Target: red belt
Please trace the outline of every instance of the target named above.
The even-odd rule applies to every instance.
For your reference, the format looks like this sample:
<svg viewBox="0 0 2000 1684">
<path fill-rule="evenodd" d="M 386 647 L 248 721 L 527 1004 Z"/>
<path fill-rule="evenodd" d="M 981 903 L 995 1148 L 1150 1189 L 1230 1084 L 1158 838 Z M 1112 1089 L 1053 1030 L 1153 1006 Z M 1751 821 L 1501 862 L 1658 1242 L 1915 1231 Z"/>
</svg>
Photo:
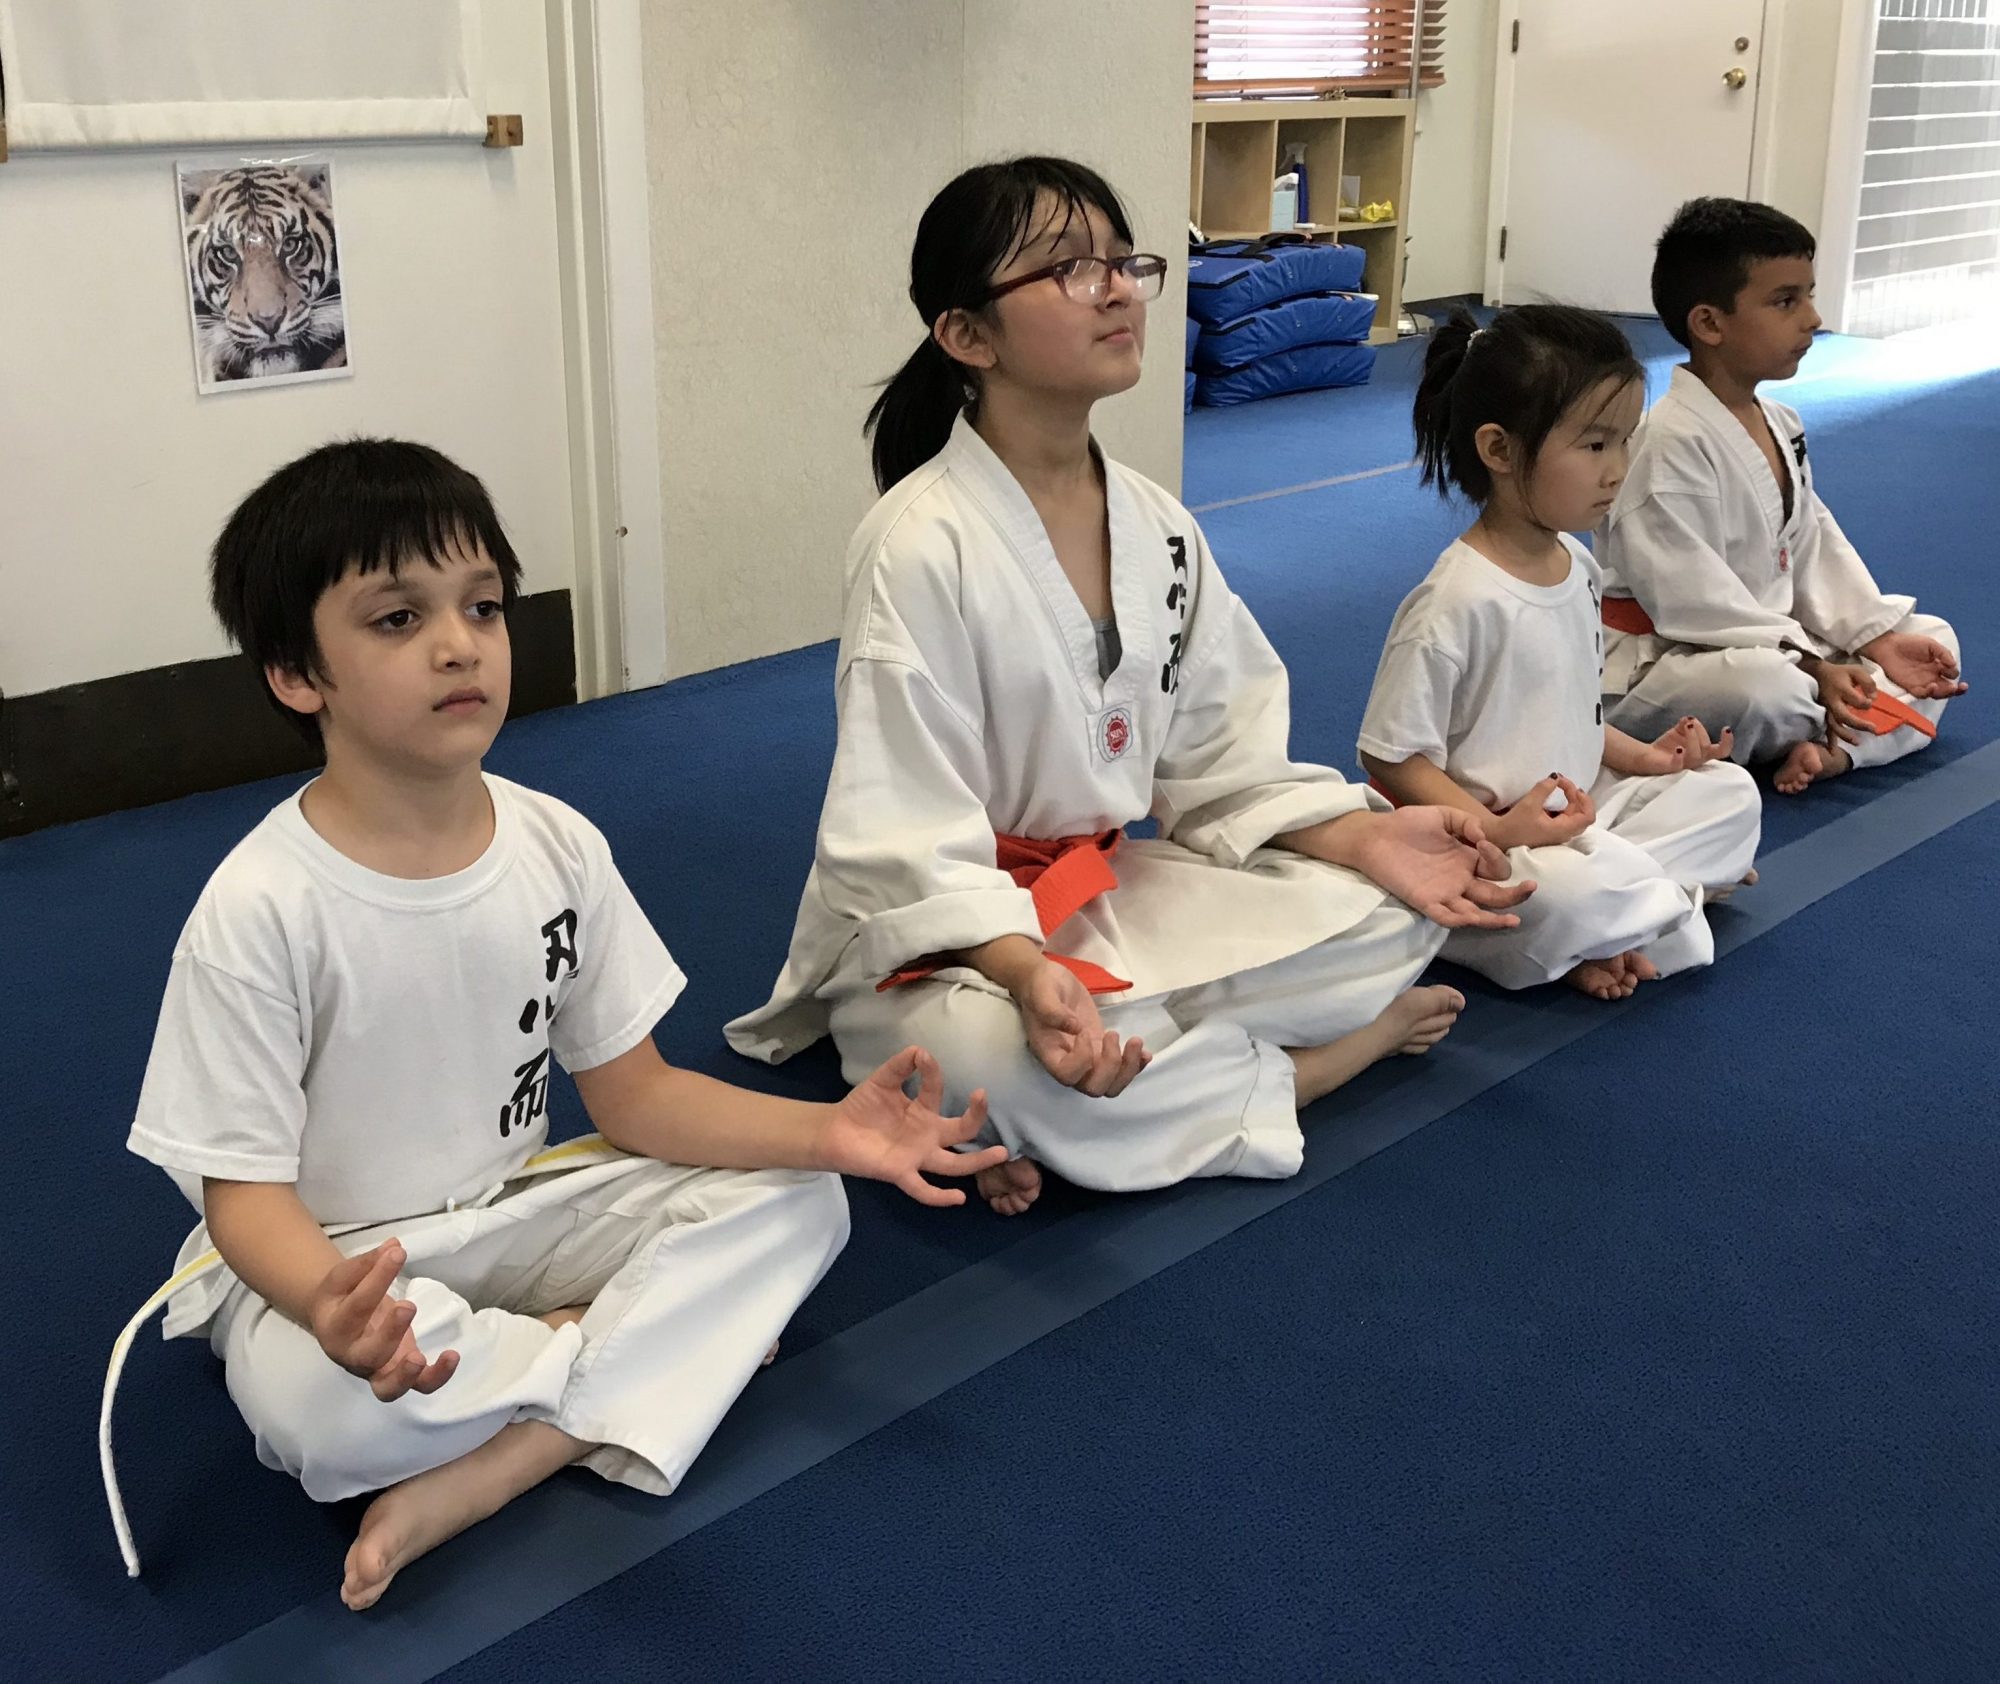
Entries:
<svg viewBox="0 0 2000 1684">
<path fill-rule="evenodd" d="M 1072 915 L 1095 898 L 1119 886 L 1110 862 L 1122 840 L 1122 832 L 1115 829 L 1096 834 L 1041 840 L 996 833 L 996 863 L 1020 887 L 1030 890 L 1040 931 L 1045 940 Z M 1074 973 L 1092 994 L 1123 992 L 1133 985 L 1093 963 L 1066 955 L 1050 953 L 1045 956 Z M 940 967 L 940 961 L 928 960 L 900 969 L 877 985 L 878 992 L 930 976 Z"/>
<path fill-rule="evenodd" d="M 1635 635 L 1652 635 L 1655 631 L 1654 622 L 1641 605 L 1633 598 L 1605 596 L 1600 602 L 1601 623 L 1614 630 Z"/>
</svg>

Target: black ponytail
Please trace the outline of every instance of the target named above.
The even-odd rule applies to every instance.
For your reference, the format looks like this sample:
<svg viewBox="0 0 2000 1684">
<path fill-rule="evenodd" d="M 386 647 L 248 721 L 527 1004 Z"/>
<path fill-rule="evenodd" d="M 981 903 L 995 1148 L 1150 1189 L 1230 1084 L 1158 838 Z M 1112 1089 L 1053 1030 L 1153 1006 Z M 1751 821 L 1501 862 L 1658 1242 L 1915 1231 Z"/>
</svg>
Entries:
<svg viewBox="0 0 2000 1684">
<path fill-rule="evenodd" d="M 1411 415 L 1422 482 L 1448 497 L 1454 489 L 1482 505 L 1493 495 L 1492 475 L 1478 454 L 1476 436 L 1482 425 L 1497 424 L 1520 444 L 1522 472 L 1530 471 L 1541 448 L 1573 404 L 1608 378 L 1622 385 L 1644 380 L 1644 371 L 1616 323 L 1595 312 L 1562 305 L 1525 305 L 1502 310 L 1484 330 L 1462 307 L 1432 334 Z"/>
<path fill-rule="evenodd" d="M 1445 489 L 1451 478 L 1448 462 L 1452 389 L 1479 325 L 1463 307 L 1456 307 L 1445 323 L 1435 328 L 1427 347 L 1412 412 L 1421 484 Z"/>
<path fill-rule="evenodd" d="M 942 450 L 960 413 L 977 409 L 977 374 L 945 352 L 930 332 L 948 311 L 983 309 L 992 277 L 1036 232 L 1038 214 L 1074 219 L 1094 208 L 1106 218 L 1118 240 L 1132 244 L 1129 221 L 1115 191 L 1093 169 L 1065 159 L 1030 156 L 975 167 L 960 174 L 935 196 L 920 220 L 912 252 L 910 296 L 926 329 L 925 341 L 887 384 L 869 411 L 864 431 L 871 438 L 873 468 L 878 490 L 885 491 Z"/>
<path fill-rule="evenodd" d="M 970 372 L 948 355 L 934 337 L 927 337 L 882 391 L 869 411 L 863 432 L 871 437 L 873 470 L 878 490 L 885 491 L 941 450 L 960 414 L 975 402 L 978 388 Z"/>
</svg>

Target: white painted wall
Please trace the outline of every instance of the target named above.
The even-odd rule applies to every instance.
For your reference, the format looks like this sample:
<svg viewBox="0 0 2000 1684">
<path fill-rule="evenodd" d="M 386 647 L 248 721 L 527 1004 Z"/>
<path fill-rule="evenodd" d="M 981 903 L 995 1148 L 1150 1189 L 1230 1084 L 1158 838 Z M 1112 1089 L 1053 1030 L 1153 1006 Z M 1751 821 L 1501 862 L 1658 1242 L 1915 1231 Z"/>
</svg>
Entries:
<svg viewBox="0 0 2000 1684">
<path fill-rule="evenodd" d="M 923 206 L 954 173 L 974 162 L 1028 149 L 1074 155 L 1100 169 L 1126 197 L 1141 244 L 1172 254 L 1183 251 L 1193 7 L 1179 0 L 741 0 L 732 8 L 647 8 L 644 19 L 669 667 L 682 674 L 816 641 L 837 633 L 844 547 L 873 496 L 861 426 L 876 389 L 919 342 L 923 329 L 907 297 L 909 247 Z M 1182 296 L 1177 286 L 1154 308 L 1160 327 L 1141 386 L 1102 409 L 1100 432 L 1112 453 L 1172 488 L 1180 481 Z"/>
<path fill-rule="evenodd" d="M 1403 296 L 1412 300 L 1480 292 L 1483 287 L 1493 126 L 1494 73 L 1499 0 L 1449 0 L 1443 85 L 1420 93 L 1413 160 L 1407 272 Z"/>
<path fill-rule="evenodd" d="M 1766 51 L 1778 54 L 1775 69 L 1766 75 L 1759 97 L 1773 100 L 1770 123 L 1758 125 L 1770 138 L 1764 153 L 1752 161 L 1756 191 L 1770 203 L 1823 235 L 1820 226 L 1828 160 L 1842 21 L 1842 0 L 1766 0 Z"/>
<path fill-rule="evenodd" d="M 224 652 L 228 648 L 206 605 L 206 551 L 233 504 L 273 467 L 328 439 L 359 433 L 409 435 L 442 448 L 485 478 L 522 558 L 530 591 L 571 586 L 574 567 L 550 140 L 546 27 L 542 0 L 484 0 L 488 107 L 524 114 L 526 146 L 493 152 L 466 143 L 351 145 L 335 149 L 335 186 L 354 375 L 321 384 L 196 396 L 172 153 L 16 154 L 0 170 L 0 687 L 15 695 Z"/>
</svg>

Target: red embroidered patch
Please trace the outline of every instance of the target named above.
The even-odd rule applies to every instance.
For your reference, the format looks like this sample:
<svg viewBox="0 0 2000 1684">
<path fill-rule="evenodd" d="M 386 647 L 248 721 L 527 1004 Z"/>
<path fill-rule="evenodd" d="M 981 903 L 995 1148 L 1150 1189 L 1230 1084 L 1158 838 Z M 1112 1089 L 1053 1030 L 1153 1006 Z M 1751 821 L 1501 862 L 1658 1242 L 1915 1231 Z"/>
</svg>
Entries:
<svg viewBox="0 0 2000 1684">
<path fill-rule="evenodd" d="M 1122 757 L 1131 744 L 1133 732 L 1131 717 L 1127 709 L 1117 708 L 1101 717 L 1099 744 L 1100 751 L 1106 760 L 1115 760 Z"/>
</svg>

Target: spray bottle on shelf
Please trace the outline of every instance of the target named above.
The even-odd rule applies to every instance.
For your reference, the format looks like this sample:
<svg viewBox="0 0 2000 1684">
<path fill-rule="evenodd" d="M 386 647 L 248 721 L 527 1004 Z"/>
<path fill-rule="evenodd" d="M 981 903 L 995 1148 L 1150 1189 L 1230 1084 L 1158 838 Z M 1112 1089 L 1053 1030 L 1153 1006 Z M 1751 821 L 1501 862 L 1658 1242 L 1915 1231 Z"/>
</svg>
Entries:
<svg viewBox="0 0 2000 1684">
<path fill-rule="evenodd" d="M 1287 173 L 1277 177 L 1273 185 L 1269 226 L 1271 233 L 1291 231 L 1298 219 L 1296 211 L 1298 183 L 1294 175 Z"/>
<path fill-rule="evenodd" d="M 1295 222 L 1302 224 L 1312 223 L 1305 143 L 1295 142 L 1287 146 L 1285 159 L 1280 171 L 1294 176 L 1296 185 L 1295 202 Z"/>
</svg>

